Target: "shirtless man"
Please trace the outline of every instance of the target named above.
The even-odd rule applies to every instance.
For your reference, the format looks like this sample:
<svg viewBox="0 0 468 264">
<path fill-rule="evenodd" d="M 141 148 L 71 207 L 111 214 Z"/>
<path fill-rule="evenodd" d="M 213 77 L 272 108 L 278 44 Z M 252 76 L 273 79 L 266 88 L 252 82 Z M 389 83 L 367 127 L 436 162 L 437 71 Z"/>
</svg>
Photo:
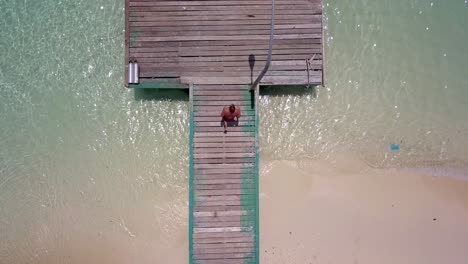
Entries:
<svg viewBox="0 0 468 264">
<path fill-rule="evenodd" d="M 241 112 L 239 107 L 236 108 L 234 104 L 231 104 L 229 107 L 227 106 L 224 107 L 221 114 L 222 120 L 224 127 L 224 132 L 226 135 L 227 131 L 228 122 L 230 123 L 234 123 L 234 125 L 238 125 L 239 119 L 240 115 L 241 117 Z M 236 122 L 235 120 L 236 117 Z"/>
</svg>

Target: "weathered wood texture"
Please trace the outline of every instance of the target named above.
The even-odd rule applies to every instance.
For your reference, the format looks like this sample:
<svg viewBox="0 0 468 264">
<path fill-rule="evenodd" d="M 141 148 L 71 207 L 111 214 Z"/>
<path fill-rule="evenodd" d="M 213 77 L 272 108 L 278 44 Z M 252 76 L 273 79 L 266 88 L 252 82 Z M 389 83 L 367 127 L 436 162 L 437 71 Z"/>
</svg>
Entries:
<svg viewBox="0 0 468 264">
<path fill-rule="evenodd" d="M 258 149 L 257 116 L 256 106 L 258 98 L 257 91 L 250 93 L 248 85 L 236 85 L 210 84 L 208 85 L 193 85 L 191 93 L 191 143 L 190 187 L 191 191 L 190 208 L 190 259 L 191 263 L 207 264 L 212 263 L 258 263 L 259 244 L 258 237 L 258 166 L 257 153 Z M 228 133 L 224 134 L 221 119 L 221 112 L 224 107 L 233 103 L 241 109 L 241 115 L 240 122 L 228 127 Z"/>
<path fill-rule="evenodd" d="M 271 0 L 238 0 L 234 1 L 222 0 L 179 1 L 175 0 L 126 0 L 126 60 L 135 59 L 140 63 L 140 82 L 158 82 L 159 78 L 174 78 L 178 81 L 188 84 L 249 84 L 256 78 L 265 65 L 269 39 L 271 11 Z M 322 8 L 321 0 L 277 0 L 275 34 L 272 62 L 270 69 L 261 84 L 268 85 L 323 84 L 323 41 Z M 307 61 L 314 56 L 308 68 Z"/>
</svg>

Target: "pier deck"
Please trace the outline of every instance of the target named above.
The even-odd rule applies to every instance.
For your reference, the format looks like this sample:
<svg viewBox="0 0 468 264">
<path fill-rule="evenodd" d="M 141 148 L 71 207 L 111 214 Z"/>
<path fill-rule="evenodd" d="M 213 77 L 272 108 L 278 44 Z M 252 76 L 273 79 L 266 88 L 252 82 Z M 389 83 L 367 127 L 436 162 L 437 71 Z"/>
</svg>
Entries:
<svg viewBox="0 0 468 264">
<path fill-rule="evenodd" d="M 256 108 L 257 92 L 249 92 L 248 85 L 198 85 L 193 87 L 193 95 L 191 99 L 190 168 L 190 253 L 191 263 L 258 263 L 259 246 L 258 225 L 258 119 Z M 228 133 L 224 135 L 220 120 L 221 108 L 232 103 L 241 108 L 242 114 L 238 127 L 228 127 Z"/>
<path fill-rule="evenodd" d="M 224 264 L 259 263 L 258 138 L 258 85 L 255 91 L 249 92 L 249 86 L 260 73 L 266 63 L 270 30 L 271 0 L 126 0 L 126 20 L 125 61 L 136 60 L 139 65 L 140 83 L 127 85 L 133 88 L 190 88 L 190 168 L 189 257 L 190 263 L 205 264 L 220 263 Z M 276 0 L 276 18 L 272 62 L 268 72 L 259 85 L 323 85 L 323 43 L 322 0 Z M 229 127 L 225 135 L 221 123 L 221 109 L 231 104 L 240 107 L 242 116 L 238 127 Z"/>
<path fill-rule="evenodd" d="M 168 80 L 184 84 L 249 84 L 255 79 L 263 68 L 267 57 L 270 28 L 271 8 L 271 0 L 217 0 L 211 1 L 201 0 L 197 1 L 155 0 L 126 0 L 126 61 L 136 59 L 140 66 L 140 83 L 153 83 L 157 89 Z M 323 60 L 322 7 L 321 0 L 276 0 L 276 17 L 272 64 L 261 85 L 323 85 Z M 306 60 L 313 58 L 310 63 L 308 68 Z"/>
</svg>

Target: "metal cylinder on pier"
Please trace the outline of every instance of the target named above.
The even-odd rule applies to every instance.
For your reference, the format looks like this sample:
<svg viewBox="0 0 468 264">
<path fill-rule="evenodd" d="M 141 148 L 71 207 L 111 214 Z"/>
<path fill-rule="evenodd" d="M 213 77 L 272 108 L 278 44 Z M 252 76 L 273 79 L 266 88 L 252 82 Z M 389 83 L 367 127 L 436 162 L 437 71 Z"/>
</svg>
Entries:
<svg viewBox="0 0 468 264">
<path fill-rule="evenodd" d="M 134 84 L 135 82 L 134 76 L 134 72 L 135 64 L 134 65 L 133 60 L 130 60 L 128 68 L 128 83 L 130 84 Z"/>
</svg>

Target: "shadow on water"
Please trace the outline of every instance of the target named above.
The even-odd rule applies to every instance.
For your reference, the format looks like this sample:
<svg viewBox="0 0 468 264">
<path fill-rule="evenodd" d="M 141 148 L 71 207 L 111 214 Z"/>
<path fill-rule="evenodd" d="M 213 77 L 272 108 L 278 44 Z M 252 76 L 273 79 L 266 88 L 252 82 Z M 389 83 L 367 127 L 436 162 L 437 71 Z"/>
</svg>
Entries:
<svg viewBox="0 0 468 264">
<path fill-rule="evenodd" d="M 189 89 L 135 89 L 135 100 L 144 101 L 167 101 L 165 100 L 174 101 L 189 101 Z"/>
<path fill-rule="evenodd" d="M 287 86 L 278 85 L 274 86 L 260 86 L 260 96 L 264 96 L 264 95 L 280 97 L 283 96 L 307 96 L 309 95 L 315 97 L 313 98 L 317 98 L 317 94 L 318 86 L 311 86 L 309 87 L 301 85 Z"/>
</svg>

